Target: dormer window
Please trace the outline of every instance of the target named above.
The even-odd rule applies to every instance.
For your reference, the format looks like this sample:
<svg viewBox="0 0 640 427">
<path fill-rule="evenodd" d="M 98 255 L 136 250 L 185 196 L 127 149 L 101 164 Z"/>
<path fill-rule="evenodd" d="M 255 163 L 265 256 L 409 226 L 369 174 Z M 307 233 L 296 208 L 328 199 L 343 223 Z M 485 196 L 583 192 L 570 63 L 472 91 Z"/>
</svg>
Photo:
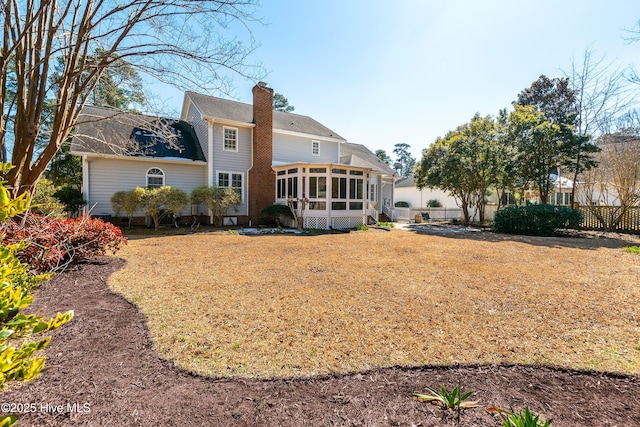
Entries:
<svg viewBox="0 0 640 427">
<path fill-rule="evenodd" d="M 312 141 L 312 155 L 317 156 L 321 155 L 320 154 L 320 141 Z"/>
<path fill-rule="evenodd" d="M 224 136 L 223 147 L 223 151 L 233 151 L 237 152 L 238 150 L 237 132 L 238 132 L 237 128 L 223 127 Z"/>
</svg>

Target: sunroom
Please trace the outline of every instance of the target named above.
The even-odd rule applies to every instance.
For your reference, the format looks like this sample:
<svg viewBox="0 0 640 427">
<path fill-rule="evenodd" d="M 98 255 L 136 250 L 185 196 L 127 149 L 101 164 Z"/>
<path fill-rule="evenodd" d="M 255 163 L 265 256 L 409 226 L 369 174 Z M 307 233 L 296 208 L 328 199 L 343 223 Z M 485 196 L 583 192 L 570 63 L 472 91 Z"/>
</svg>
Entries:
<svg viewBox="0 0 640 427">
<path fill-rule="evenodd" d="M 306 199 L 303 215 L 304 221 L 303 227 L 310 229 L 337 229 L 354 228 L 358 226 L 377 221 L 378 213 L 372 206 L 376 196 L 377 177 L 371 175 L 371 169 L 337 164 L 289 163 L 272 167 L 276 174 L 276 203 L 287 205 L 288 201 L 292 200 L 296 209 L 300 210 L 303 204 L 298 202 L 302 199 Z"/>
</svg>

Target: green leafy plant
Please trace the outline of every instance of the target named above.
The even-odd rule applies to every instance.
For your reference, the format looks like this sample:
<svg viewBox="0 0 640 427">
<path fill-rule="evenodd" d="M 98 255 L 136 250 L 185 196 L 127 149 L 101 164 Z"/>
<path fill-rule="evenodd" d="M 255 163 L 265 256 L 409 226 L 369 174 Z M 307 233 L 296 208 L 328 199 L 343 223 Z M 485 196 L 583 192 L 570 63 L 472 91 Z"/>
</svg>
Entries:
<svg viewBox="0 0 640 427">
<path fill-rule="evenodd" d="M 397 201 L 399 202 L 395 202 L 394 206 L 397 207 L 402 208 L 406 208 L 410 207 L 410 204 L 408 202 L 402 201 Z"/>
<path fill-rule="evenodd" d="M 65 217 L 64 210 L 65 212 L 65 207 L 54 195 L 56 188 L 52 182 L 43 178 L 38 181 L 31 197 L 30 211 L 34 213 L 57 218 L 61 218 Z"/>
<path fill-rule="evenodd" d="M 70 186 L 66 186 L 61 188 L 53 193 L 53 197 L 59 200 L 65 207 L 66 212 L 70 215 L 74 217 L 78 216 L 80 214 L 80 210 L 86 205 L 82 192 L 77 189 Z"/>
<path fill-rule="evenodd" d="M 223 217 L 227 214 L 229 209 L 233 209 L 236 213 L 241 202 L 241 196 L 234 188 L 212 187 L 198 187 L 193 190 L 191 194 L 191 202 L 194 204 L 203 204 L 209 208 L 212 213 L 213 226 L 220 227 L 223 225 Z"/>
<path fill-rule="evenodd" d="M 395 225 L 391 222 L 378 222 L 377 221 L 376 226 L 384 227 L 388 227 L 393 228 L 394 226 Z"/>
<path fill-rule="evenodd" d="M 17 421 L 18 421 L 17 417 L 8 415 L 0 417 L 0 427 L 9 427 L 17 425 Z"/>
<path fill-rule="evenodd" d="M 500 415 L 503 421 L 503 427 L 549 427 L 551 423 L 551 420 L 543 420 L 540 415 L 533 415 L 527 406 L 524 411 L 522 411 L 517 413 L 497 407 L 486 408 L 486 412 Z"/>
<path fill-rule="evenodd" d="M 288 206 L 281 204 L 273 204 L 273 205 L 263 208 L 259 216 L 258 220 L 258 224 L 270 226 L 275 226 L 280 227 L 280 217 L 282 216 L 293 219 L 293 215 L 290 208 Z"/>
<path fill-rule="evenodd" d="M 159 230 L 159 225 L 161 218 L 172 215 L 175 216 L 189 204 L 189 198 L 183 190 L 172 188 L 169 186 L 165 186 L 157 188 L 146 189 L 143 198 L 145 212 L 152 218 L 155 230 Z"/>
<path fill-rule="evenodd" d="M 369 227 L 366 225 L 360 225 L 356 227 L 356 230 L 359 231 L 365 231 L 369 230 Z"/>
<path fill-rule="evenodd" d="M 459 412 L 463 409 L 473 408 L 479 406 L 478 402 L 466 400 L 473 395 L 473 391 L 468 392 L 463 394 L 461 390 L 460 386 L 456 386 L 450 393 L 442 384 L 440 387 L 440 393 L 429 387 L 425 388 L 432 394 L 423 394 L 413 393 L 411 396 L 423 402 L 431 403 L 440 406 L 443 410 L 447 410 L 451 412 Z"/>
<path fill-rule="evenodd" d="M 640 246 L 631 246 L 626 248 L 625 247 L 625 251 L 629 253 L 638 254 L 640 254 Z"/>
<path fill-rule="evenodd" d="M 500 232 L 517 234 L 547 236 L 551 236 L 557 233 L 561 229 L 573 229 L 578 228 L 584 218 L 584 214 L 580 211 L 575 209 L 559 206 L 540 204 L 532 204 L 534 205 L 514 206 L 508 206 L 496 212 L 494 219 L 493 226 L 494 230 Z"/>
<path fill-rule="evenodd" d="M 442 203 L 437 199 L 432 199 L 428 201 L 427 200 L 426 206 L 429 207 L 437 208 L 442 207 Z"/>
<path fill-rule="evenodd" d="M 239 232 L 236 230 L 228 230 L 227 233 L 231 235 L 239 235 Z"/>
<path fill-rule="evenodd" d="M 33 335 L 39 334 L 56 329 L 72 319 L 73 311 L 57 314 L 54 318 L 47 320 L 40 316 L 20 314 L 20 311 L 30 305 L 33 299 L 30 291 L 41 282 L 50 278 L 50 274 L 32 275 L 30 266 L 19 261 L 15 254 L 19 250 L 26 248 L 27 244 L 22 241 L 11 245 L 0 244 L 0 389 L 9 381 L 28 381 L 36 377 L 45 366 L 45 358 L 38 353 L 46 348 L 52 338 L 33 339 Z M 0 184 L 0 217 L 4 222 L 13 216 L 26 212 L 29 202 L 29 196 L 27 192 L 13 200 L 3 180 Z M 12 415 L 0 416 L 0 426 L 11 426 L 17 424 L 17 418 Z M 11 167 L 6 164 L 1 167 L 4 172 Z"/>
</svg>

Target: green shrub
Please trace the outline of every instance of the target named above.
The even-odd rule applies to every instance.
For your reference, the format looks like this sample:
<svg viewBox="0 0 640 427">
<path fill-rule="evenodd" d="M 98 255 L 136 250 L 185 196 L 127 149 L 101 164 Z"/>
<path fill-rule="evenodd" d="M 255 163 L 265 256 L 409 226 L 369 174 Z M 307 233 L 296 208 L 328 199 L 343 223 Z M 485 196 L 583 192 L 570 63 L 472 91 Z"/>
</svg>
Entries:
<svg viewBox="0 0 640 427">
<path fill-rule="evenodd" d="M 391 222 L 378 222 L 377 221 L 376 226 L 385 227 L 393 228 L 394 226 L 395 225 Z"/>
<path fill-rule="evenodd" d="M 410 206 L 411 205 L 407 202 L 403 201 L 397 201 L 399 202 L 395 202 L 395 207 L 404 208 L 409 208 Z"/>
<path fill-rule="evenodd" d="M 191 200 L 192 204 L 204 204 L 209 208 L 212 213 L 213 226 L 220 227 L 223 225 L 223 220 L 229 209 L 231 208 L 238 213 L 238 207 L 241 202 L 241 196 L 234 188 L 214 187 L 196 187 L 191 194 Z"/>
<path fill-rule="evenodd" d="M 442 207 L 442 203 L 437 199 L 432 199 L 427 202 L 426 206 L 429 207 L 437 208 Z"/>
<path fill-rule="evenodd" d="M 56 189 L 52 182 L 46 179 L 40 179 L 36 185 L 31 198 L 30 211 L 37 214 L 59 218 L 63 218 L 65 215 L 65 207 L 54 195 Z"/>
<path fill-rule="evenodd" d="M 153 221 L 155 230 L 159 230 L 159 224 L 162 217 L 174 215 L 175 216 L 185 208 L 189 203 L 189 197 L 183 190 L 172 188 L 168 186 L 151 189 L 146 189 L 143 197 L 145 213 L 151 217 Z"/>
<path fill-rule="evenodd" d="M 115 217 L 120 217 L 123 212 L 125 212 L 124 205 L 125 207 L 125 198 L 128 192 L 124 191 L 119 191 L 114 193 L 110 200 Z"/>
<path fill-rule="evenodd" d="M 495 231 L 507 233 L 528 235 L 551 236 L 557 234 L 558 230 L 563 229 L 574 229 L 578 227 L 582 221 L 584 216 L 582 212 L 575 209 L 559 206 L 540 204 L 535 205 L 513 206 L 504 207 L 495 214 L 493 225 Z"/>
<path fill-rule="evenodd" d="M 640 254 L 640 246 L 631 246 L 626 248 L 625 247 L 625 251 L 629 253 L 638 254 Z"/>
<path fill-rule="evenodd" d="M 132 218 L 137 211 L 142 210 L 153 219 L 154 229 L 158 231 L 160 220 L 166 216 L 176 216 L 184 209 L 188 206 L 190 200 L 188 195 L 182 190 L 165 186 L 157 188 L 146 188 L 138 187 L 132 190 L 126 191 L 121 191 L 114 193 L 110 200 L 115 215 L 118 216 L 123 212 L 127 214 L 131 226 Z"/>
<path fill-rule="evenodd" d="M 66 186 L 61 188 L 53 193 L 53 197 L 59 200 L 65 207 L 66 212 L 70 215 L 74 217 L 78 216 L 81 210 L 86 204 L 82 192 L 75 188 L 68 186 Z"/>
<path fill-rule="evenodd" d="M 273 205 L 263 208 L 258 219 L 258 224 L 263 225 L 279 227 L 280 223 L 279 219 L 281 215 L 289 218 L 293 219 L 293 215 L 290 208 L 288 206 L 280 204 L 273 204 Z"/>
<path fill-rule="evenodd" d="M 486 408 L 486 412 L 493 414 L 497 414 L 503 419 L 503 427 L 550 427 L 551 420 L 547 421 L 542 419 L 541 415 L 536 415 L 532 414 L 527 406 L 523 412 L 514 412 L 497 407 Z"/>
<path fill-rule="evenodd" d="M 55 318 L 46 320 L 39 316 L 21 314 L 20 311 L 30 305 L 33 299 L 30 291 L 42 281 L 48 279 L 51 275 L 32 275 L 28 265 L 20 262 L 15 255 L 16 250 L 24 249 L 27 245 L 23 242 L 7 246 L 0 243 L 0 389 L 9 381 L 28 381 L 36 377 L 44 367 L 45 359 L 39 352 L 45 349 L 50 341 L 50 336 L 33 340 L 32 336 L 56 329 L 73 318 L 73 310 L 63 314 L 58 313 Z M 0 221 L 5 221 L 11 217 L 26 212 L 30 199 L 26 193 L 13 200 L 3 182 L 0 182 Z M 18 421 L 14 415 L 1 415 L 0 425 L 7 426 L 13 425 Z M 10 170 L 10 165 L 4 164 L 1 169 L 3 173 Z"/>
<path fill-rule="evenodd" d="M 359 231 L 365 231 L 369 230 L 369 227 L 366 225 L 360 225 L 356 227 L 356 230 Z"/>
</svg>

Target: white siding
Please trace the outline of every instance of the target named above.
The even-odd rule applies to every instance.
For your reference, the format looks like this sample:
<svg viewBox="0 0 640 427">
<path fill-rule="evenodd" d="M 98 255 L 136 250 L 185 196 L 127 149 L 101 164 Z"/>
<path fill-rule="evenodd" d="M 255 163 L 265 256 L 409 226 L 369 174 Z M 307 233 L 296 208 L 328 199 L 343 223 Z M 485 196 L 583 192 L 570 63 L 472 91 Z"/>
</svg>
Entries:
<svg viewBox="0 0 640 427">
<path fill-rule="evenodd" d="M 409 203 L 410 207 L 415 208 L 424 208 L 429 200 L 437 199 L 441 203 L 443 207 L 450 208 L 457 208 L 458 206 L 454 197 L 449 195 L 449 193 L 438 189 L 426 188 L 421 191 L 415 187 L 395 187 L 395 198 L 394 202 L 404 201 Z"/>
<path fill-rule="evenodd" d="M 236 213 L 232 208 L 229 212 L 230 215 L 248 215 L 248 205 L 247 201 L 248 197 L 248 171 L 251 166 L 251 161 L 252 151 L 251 147 L 252 139 L 252 128 L 247 128 L 237 127 L 238 151 L 223 151 L 224 138 L 223 127 L 226 126 L 216 122 L 213 127 L 213 160 L 209 165 L 213 178 L 214 186 L 217 182 L 217 172 L 243 173 L 243 201 Z"/>
<path fill-rule="evenodd" d="M 339 163 L 339 143 L 319 140 L 310 137 L 308 138 L 274 133 L 273 138 L 273 161 L 286 163 L 295 162 L 324 163 Z M 312 155 L 312 140 L 320 141 L 320 155 Z"/>
<path fill-rule="evenodd" d="M 93 207 L 92 215 L 114 214 L 110 200 L 114 193 L 118 191 L 125 191 L 146 186 L 146 172 L 151 168 L 159 168 L 164 172 L 166 185 L 183 190 L 189 194 L 196 187 L 206 185 L 206 166 L 202 163 L 190 163 L 180 164 L 135 160 L 126 160 L 102 158 L 90 158 L 89 163 L 89 193 L 88 208 Z M 190 207 L 182 213 L 190 215 Z"/>
</svg>

